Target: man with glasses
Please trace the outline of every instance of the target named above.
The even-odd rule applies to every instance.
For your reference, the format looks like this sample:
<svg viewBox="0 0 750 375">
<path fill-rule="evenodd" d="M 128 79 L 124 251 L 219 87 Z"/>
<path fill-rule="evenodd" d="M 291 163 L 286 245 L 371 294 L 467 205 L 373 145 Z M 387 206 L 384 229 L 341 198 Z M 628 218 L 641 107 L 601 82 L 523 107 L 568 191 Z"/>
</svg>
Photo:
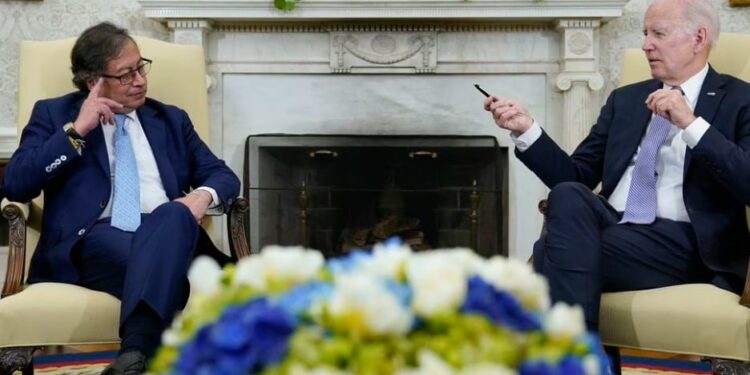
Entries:
<svg viewBox="0 0 750 375">
<path fill-rule="evenodd" d="M 104 374 L 138 374 L 145 370 L 146 359 L 153 354 L 159 343 L 161 333 L 176 312 L 184 306 L 190 291 L 185 274 L 192 259 L 198 253 L 211 255 L 222 263 L 229 261 L 211 242 L 199 223 L 208 211 L 224 212 L 239 191 L 239 178 L 199 139 L 185 111 L 147 97 L 147 77 L 152 61 L 141 56 L 138 46 L 125 30 L 108 23 L 102 23 L 87 29 L 77 40 L 71 53 L 73 81 L 80 91 L 36 103 L 17 150 L 7 166 L 4 187 L 8 199 L 26 202 L 44 192 L 44 204 L 42 234 L 31 262 L 28 279 L 30 283 L 48 281 L 69 283 L 109 293 L 121 300 L 120 334 L 122 341 L 120 353 Z"/>
</svg>

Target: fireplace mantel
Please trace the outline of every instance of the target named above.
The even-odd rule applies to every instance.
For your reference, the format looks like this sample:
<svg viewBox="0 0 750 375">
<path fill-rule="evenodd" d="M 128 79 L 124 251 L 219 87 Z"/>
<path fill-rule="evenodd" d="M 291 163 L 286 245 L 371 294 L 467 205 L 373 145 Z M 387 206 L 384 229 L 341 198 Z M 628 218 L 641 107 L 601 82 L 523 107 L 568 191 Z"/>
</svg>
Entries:
<svg viewBox="0 0 750 375">
<path fill-rule="evenodd" d="M 540 2 L 533 0 L 333 0 L 301 0 L 295 10 L 289 12 L 275 9 L 271 0 L 138 0 L 147 17 L 165 21 L 172 20 L 195 19 L 223 22 L 248 21 L 296 21 L 384 19 L 455 20 L 504 20 L 511 21 L 526 20 L 549 21 L 563 19 L 589 19 L 606 20 L 620 16 L 627 0 L 547 0 Z"/>
<path fill-rule="evenodd" d="M 211 146 L 239 173 L 244 170 L 244 140 L 250 135 L 278 133 L 328 135 L 445 135 L 494 136 L 505 151 L 514 147 L 506 131 L 498 128 L 481 108 L 482 98 L 472 85 L 478 83 L 493 94 L 520 99 L 550 135 L 569 151 L 587 134 L 597 114 L 598 92 L 605 82 L 599 71 L 599 30 L 604 23 L 621 15 L 627 0 L 340 0 L 300 0 L 295 10 L 286 12 L 275 9 L 271 0 L 138 0 L 146 16 L 168 25 L 175 43 L 202 45 L 206 51 L 211 121 Z M 511 255 L 526 260 L 542 225 L 542 216 L 537 213 L 537 201 L 546 196 L 546 187 L 511 156 L 508 160 L 508 247 Z"/>
</svg>

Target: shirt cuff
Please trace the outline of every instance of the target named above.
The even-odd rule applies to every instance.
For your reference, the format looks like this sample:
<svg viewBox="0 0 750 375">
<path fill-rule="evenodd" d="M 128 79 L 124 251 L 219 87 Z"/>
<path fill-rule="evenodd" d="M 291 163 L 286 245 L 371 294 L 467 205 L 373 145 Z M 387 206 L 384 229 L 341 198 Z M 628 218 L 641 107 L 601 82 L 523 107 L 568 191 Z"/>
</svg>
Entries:
<svg viewBox="0 0 750 375">
<path fill-rule="evenodd" d="M 542 136 L 542 129 L 538 122 L 535 119 L 532 126 L 525 132 L 517 136 L 511 133 L 511 139 L 519 151 L 522 152 L 526 151 L 529 148 Z"/>
<path fill-rule="evenodd" d="M 200 186 L 194 190 L 202 190 L 206 191 L 211 194 L 212 202 L 208 209 L 206 213 L 208 215 L 219 215 L 223 214 L 221 203 L 215 190 L 215 189 L 208 187 L 204 186 Z"/>
<path fill-rule="evenodd" d="M 685 142 L 691 149 L 695 147 L 699 142 L 703 136 L 708 130 L 710 126 L 702 117 L 699 117 L 690 124 L 685 128 L 683 132 L 682 137 Z"/>
</svg>

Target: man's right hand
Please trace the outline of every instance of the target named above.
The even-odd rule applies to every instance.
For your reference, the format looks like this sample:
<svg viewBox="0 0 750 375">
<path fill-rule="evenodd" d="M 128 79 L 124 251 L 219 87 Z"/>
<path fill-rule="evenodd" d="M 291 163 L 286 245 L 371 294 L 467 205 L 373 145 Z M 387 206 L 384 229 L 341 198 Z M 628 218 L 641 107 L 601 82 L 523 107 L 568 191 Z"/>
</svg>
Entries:
<svg viewBox="0 0 750 375">
<path fill-rule="evenodd" d="M 534 120 L 524 106 L 519 101 L 506 99 L 494 96 L 490 96 L 484 100 L 484 109 L 492 113 L 495 123 L 501 128 L 509 130 L 517 135 L 524 134 L 533 124 Z"/>
<path fill-rule="evenodd" d="M 84 100 L 77 118 L 74 122 L 73 126 L 76 132 L 83 137 L 87 135 L 92 130 L 99 126 L 100 121 L 111 124 L 115 123 L 113 110 L 122 109 L 123 105 L 109 98 L 100 96 L 100 92 L 104 79 L 100 77 L 90 91 L 88 97 Z"/>
</svg>

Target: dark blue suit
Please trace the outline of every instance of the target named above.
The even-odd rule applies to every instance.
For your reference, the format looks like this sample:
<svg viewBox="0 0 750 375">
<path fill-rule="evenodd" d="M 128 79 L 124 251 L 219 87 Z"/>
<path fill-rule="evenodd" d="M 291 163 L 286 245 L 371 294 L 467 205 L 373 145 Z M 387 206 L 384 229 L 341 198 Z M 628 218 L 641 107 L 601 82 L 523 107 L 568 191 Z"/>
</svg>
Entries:
<svg viewBox="0 0 750 375">
<path fill-rule="evenodd" d="M 550 231 L 569 237 L 577 243 L 568 250 L 579 263 L 586 263 L 591 257 L 590 268 L 567 265 L 550 255 L 550 239 L 543 237 L 535 246 L 535 266 L 547 275 L 549 268 L 566 267 L 574 272 L 592 274 L 577 281 L 581 285 L 568 285 L 556 292 L 552 284 L 553 299 L 570 299 L 585 306 L 588 321 L 595 324 L 598 313 L 598 295 L 592 295 L 602 285 L 586 286 L 604 281 L 604 291 L 664 286 L 675 283 L 707 281 L 738 293 L 744 283 L 750 251 L 750 241 L 745 216 L 745 206 L 750 204 L 750 84 L 732 77 L 719 74 L 709 67 L 694 113 L 712 125 L 696 146 L 685 153 L 683 189 L 684 201 L 691 223 L 683 224 L 661 220 L 650 226 L 616 225 L 619 215 L 605 202 L 617 185 L 637 149 L 650 121 L 651 113 L 644 103 L 648 95 L 663 86 L 654 79 L 613 90 L 590 132 L 570 157 L 545 134 L 524 152 L 516 152 L 517 157 L 539 177 L 552 190 L 549 201 L 551 210 L 556 210 L 550 218 Z M 643 256 L 653 258 L 634 268 L 606 260 L 611 256 L 623 256 L 622 249 L 610 252 L 607 241 L 619 243 Z M 683 262 L 682 257 L 691 257 L 674 249 L 686 249 L 696 247 L 696 253 L 667 278 L 658 275 L 658 263 Z M 556 220 L 562 206 L 566 211 L 577 198 L 586 202 L 587 208 L 563 220 Z M 674 246 L 672 254 L 662 255 L 653 249 L 641 249 L 644 243 L 667 247 Z M 573 247 L 601 246 L 605 254 L 599 259 L 599 249 L 586 249 L 587 253 Z M 582 194 L 582 190 L 593 190 L 601 182 L 600 196 Z M 655 227 L 669 232 L 667 236 L 661 236 L 651 230 Z M 591 233 L 575 232 L 586 226 Z M 584 294 L 587 287 L 590 295 L 579 297 L 573 295 Z M 614 280 L 611 287 L 606 286 L 607 280 Z M 607 239 L 600 235 L 608 230 Z M 552 280 L 553 284 L 566 281 Z M 555 189 L 566 191 L 558 194 Z"/>
<path fill-rule="evenodd" d="M 110 169 L 103 132 L 100 126 L 87 134 L 81 156 L 75 151 L 63 129 L 64 125 L 75 120 L 86 97 L 84 93 L 76 92 L 57 98 L 36 102 L 28 124 L 24 129 L 19 147 L 8 164 L 4 181 L 4 190 L 10 200 L 27 201 L 44 192 L 44 205 L 41 237 L 31 262 L 28 282 L 52 281 L 79 284 L 103 290 L 123 299 L 123 319 L 139 300 L 144 300 L 166 320 L 183 304 L 187 296 L 184 274 L 195 252 L 208 253 L 216 251 L 206 234 L 196 223 L 187 207 L 178 203 L 165 203 L 149 215 L 145 215 L 141 227 L 133 234 L 113 229 L 99 218 L 110 198 L 111 186 Z M 148 98 L 144 105 L 137 109 L 137 114 L 154 155 L 167 197 L 171 200 L 181 197 L 192 188 L 206 186 L 215 189 L 223 207 L 228 208 L 239 191 L 239 179 L 200 139 L 184 110 Z M 98 285 L 86 281 L 91 270 L 83 270 L 82 265 L 114 265 L 112 270 L 95 270 L 98 274 L 120 280 Z M 117 250 L 98 251 L 93 255 L 79 248 L 103 242 Z M 123 282 L 126 290 L 134 291 L 131 296 L 123 295 Z M 130 270 L 125 281 L 125 269 Z M 151 284 L 162 285 L 152 289 Z"/>
</svg>

